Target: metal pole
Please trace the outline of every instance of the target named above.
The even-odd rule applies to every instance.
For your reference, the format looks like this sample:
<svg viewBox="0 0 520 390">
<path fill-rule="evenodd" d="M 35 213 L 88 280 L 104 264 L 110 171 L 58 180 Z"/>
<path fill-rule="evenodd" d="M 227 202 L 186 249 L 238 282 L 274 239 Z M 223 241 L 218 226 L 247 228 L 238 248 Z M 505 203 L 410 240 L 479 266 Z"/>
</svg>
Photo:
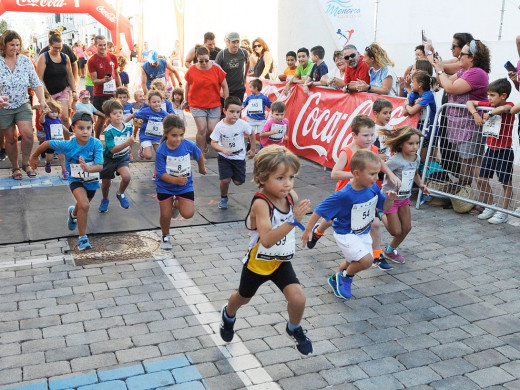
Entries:
<svg viewBox="0 0 520 390">
<path fill-rule="evenodd" d="M 374 42 L 376 41 L 377 31 L 377 26 L 378 14 L 378 10 L 379 0 L 375 0 L 375 6 L 374 23 Z"/>
<path fill-rule="evenodd" d="M 500 20 L 499 33 L 498 38 L 499 42 L 501 40 L 502 32 L 503 22 L 505 7 L 505 0 L 502 0 L 501 16 Z"/>
</svg>

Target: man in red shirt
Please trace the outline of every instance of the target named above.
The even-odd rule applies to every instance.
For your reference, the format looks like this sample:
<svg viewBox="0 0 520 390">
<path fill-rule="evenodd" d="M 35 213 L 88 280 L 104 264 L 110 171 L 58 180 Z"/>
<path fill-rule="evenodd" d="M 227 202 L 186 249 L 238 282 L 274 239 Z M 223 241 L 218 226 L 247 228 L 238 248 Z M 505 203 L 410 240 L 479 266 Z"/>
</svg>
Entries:
<svg viewBox="0 0 520 390">
<path fill-rule="evenodd" d="M 97 53 L 89 59 L 87 64 L 89 73 L 94 85 L 94 93 L 93 104 L 97 110 L 102 111 L 102 104 L 107 100 L 115 96 L 115 91 L 121 84 L 119 73 L 117 72 L 118 64 L 117 57 L 107 51 L 107 42 L 105 36 L 99 35 L 94 38 Z M 98 117 L 95 127 L 95 137 L 99 138 L 103 128 L 104 118 Z"/>
<path fill-rule="evenodd" d="M 343 89 L 344 92 L 357 92 L 356 86 L 356 82 L 359 80 L 365 81 L 368 84 L 370 84 L 369 69 L 368 65 L 363 61 L 363 56 L 360 55 L 357 49 L 354 45 L 349 44 L 344 47 L 343 53 L 346 64 L 344 79 L 345 85 Z"/>
</svg>

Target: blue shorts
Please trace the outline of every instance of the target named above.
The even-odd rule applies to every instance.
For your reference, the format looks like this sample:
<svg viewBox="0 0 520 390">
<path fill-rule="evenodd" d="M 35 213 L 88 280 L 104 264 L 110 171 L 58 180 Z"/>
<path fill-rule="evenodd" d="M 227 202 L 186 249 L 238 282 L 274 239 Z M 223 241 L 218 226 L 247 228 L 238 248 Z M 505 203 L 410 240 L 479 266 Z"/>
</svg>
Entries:
<svg viewBox="0 0 520 390">
<path fill-rule="evenodd" d="M 246 177 L 246 165 L 245 160 L 234 160 L 225 158 L 218 154 L 218 159 L 219 180 L 230 178 L 236 183 L 244 184 Z"/>
<path fill-rule="evenodd" d="M 492 179 L 494 175 L 496 171 L 499 182 L 503 184 L 507 184 L 511 183 L 513 170 L 514 153 L 511 148 L 494 149 L 488 148 L 485 153 L 481 165 L 479 175 L 480 178 L 487 178 Z"/>
</svg>

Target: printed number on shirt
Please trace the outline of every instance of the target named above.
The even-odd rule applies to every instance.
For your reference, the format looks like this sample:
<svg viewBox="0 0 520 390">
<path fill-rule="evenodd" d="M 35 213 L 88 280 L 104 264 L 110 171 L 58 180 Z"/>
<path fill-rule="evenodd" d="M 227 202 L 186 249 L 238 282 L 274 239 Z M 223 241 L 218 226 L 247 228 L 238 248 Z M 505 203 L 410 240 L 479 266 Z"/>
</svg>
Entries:
<svg viewBox="0 0 520 390">
<path fill-rule="evenodd" d="M 398 191 L 398 195 L 405 195 L 410 194 L 413 185 L 415 174 L 415 170 L 404 170 L 402 172 L 401 185 Z"/>
<path fill-rule="evenodd" d="M 232 154 L 239 154 L 244 148 L 244 138 L 243 134 L 239 134 L 239 135 L 229 137 L 223 136 L 221 141 L 223 147 L 228 149 L 231 150 Z"/>
<path fill-rule="evenodd" d="M 190 154 L 185 154 L 187 155 L 177 157 L 167 156 L 166 161 L 166 173 L 175 177 L 184 176 L 189 177 L 191 174 L 191 169 Z"/>
<path fill-rule="evenodd" d="M 483 130 L 483 135 L 486 136 L 491 136 L 495 138 L 498 138 L 500 133 L 500 129 L 502 124 L 501 115 L 493 115 L 495 116 L 490 116 L 488 120 L 484 123 Z"/>
<path fill-rule="evenodd" d="M 50 135 L 52 140 L 63 140 L 63 126 L 60 122 L 60 124 L 51 124 L 50 127 Z"/>
<path fill-rule="evenodd" d="M 123 144 L 127 141 L 129 137 L 127 136 L 114 136 L 114 140 L 115 146 L 119 146 Z M 122 150 L 113 154 L 114 157 L 117 157 L 125 155 L 129 151 L 129 147 L 127 147 Z"/>
<path fill-rule="evenodd" d="M 356 234 L 363 234 L 370 226 L 375 216 L 375 209 L 378 199 L 377 195 L 370 200 L 366 202 L 358 204 L 354 204 L 351 211 L 351 230 Z"/>
<path fill-rule="evenodd" d="M 271 131 L 275 131 L 277 132 L 268 137 L 270 138 L 269 139 L 274 141 L 278 141 L 282 140 L 287 129 L 287 125 L 283 124 L 272 124 L 271 129 Z"/>
<path fill-rule="evenodd" d="M 146 126 L 145 133 L 145 135 L 151 136 L 158 137 L 163 135 L 163 123 L 161 122 L 156 122 L 149 120 Z"/>
<path fill-rule="evenodd" d="M 106 94 L 112 93 L 116 91 L 116 84 L 114 79 L 104 83 L 103 86 L 103 93 Z"/>
<path fill-rule="evenodd" d="M 70 164 L 71 172 L 71 177 L 78 179 L 85 182 L 95 181 L 99 180 L 100 176 L 99 177 L 99 172 L 91 173 L 83 171 L 80 165 L 81 164 Z M 87 162 L 86 165 L 88 166 L 92 166 L 94 162 Z"/>
<path fill-rule="evenodd" d="M 247 111 L 249 115 L 250 114 L 259 114 L 263 113 L 263 103 L 262 99 L 251 99 L 249 102 Z"/>
<path fill-rule="evenodd" d="M 289 261 L 293 258 L 295 251 L 295 237 L 294 228 L 290 232 L 274 245 L 270 248 L 265 248 L 260 242 L 257 252 L 256 258 L 260 260 L 265 260 L 270 261 L 274 260 L 285 261 Z M 274 230 L 276 228 L 285 222 L 281 222 L 278 226 L 273 227 Z"/>
</svg>

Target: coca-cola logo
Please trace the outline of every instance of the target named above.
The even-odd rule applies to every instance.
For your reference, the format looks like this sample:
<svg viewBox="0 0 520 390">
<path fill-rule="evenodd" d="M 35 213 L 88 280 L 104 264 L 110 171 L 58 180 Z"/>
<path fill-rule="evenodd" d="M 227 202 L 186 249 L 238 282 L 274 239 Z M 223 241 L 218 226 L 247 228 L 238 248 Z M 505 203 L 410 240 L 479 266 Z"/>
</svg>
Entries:
<svg viewBox="0 0 520 390">
<path fill-rule="evenodd" d="M 64 7 L 66 4 L 65 0 L 16 0 L 16 4 L 19 6 L 48 7 Z"/>
<path fill-rule="evenodd" d="M 105 17 L 112 22 L 115 22 L 116 20 L 116 16 L 112 13 L 108 11 L 101 5 L 100 5 L 96 7 L 96 10 L 102 14 Z"/>
</svg>

